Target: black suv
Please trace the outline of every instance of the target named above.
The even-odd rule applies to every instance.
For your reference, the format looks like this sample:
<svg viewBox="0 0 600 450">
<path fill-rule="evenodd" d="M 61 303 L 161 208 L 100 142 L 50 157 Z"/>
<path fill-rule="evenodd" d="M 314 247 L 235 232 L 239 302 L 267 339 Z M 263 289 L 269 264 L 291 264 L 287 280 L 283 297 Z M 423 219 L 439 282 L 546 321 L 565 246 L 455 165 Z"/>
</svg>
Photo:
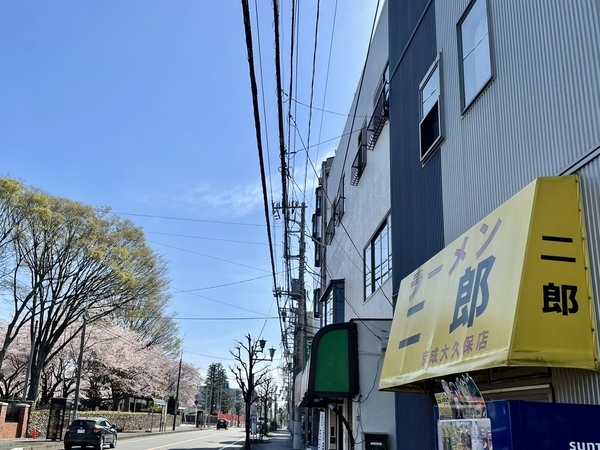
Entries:
<svg viewBox="0 0 600 450">
<path fill-rule="evenodd" d="M 104 418 L 80 418 L 73 421 L 67 430 L 64 437 L 64 446 L 65 450 L 70 450 L 74 446 L 92 446 L 97 450 L 102 450 L 106 444 L 110 444 L 110 448 L 115 448 L 117 443 L 117 430 Z"/>
<path fill-rule="evenodd" d="M 223 419 L 219 419 L 217 422 L 216 428 L 217 430 L 223 428 L 223 429 L 227 429 L 228 428 L 228 424 L 227 420 Z"/>
</svg>

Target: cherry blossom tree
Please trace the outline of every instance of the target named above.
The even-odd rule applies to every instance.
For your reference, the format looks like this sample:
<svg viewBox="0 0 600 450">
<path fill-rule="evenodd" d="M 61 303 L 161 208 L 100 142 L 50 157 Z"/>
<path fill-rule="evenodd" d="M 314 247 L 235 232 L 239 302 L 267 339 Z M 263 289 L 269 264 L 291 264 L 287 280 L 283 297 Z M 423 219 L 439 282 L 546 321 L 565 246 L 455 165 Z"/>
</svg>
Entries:
<svg viewBox="0 0 600 450">
<path fill-rule="evenodd" d="M 29 338 L 26 332 L 23 331 L 15 336 L 10 347 L 10 351 L 6 352 L 2 369 L 2 377 L 0 377 L 0 394 L 1 398 L 8 398 L 20 396 L 22 392 L 25 379 L 25 374 L 31 349 Z M 5 324 L 1 324 L 0 330 L 5 329 Z"/>
<path fill-rule="evenodd" d="M 199 391 L 202 379 L 198 368 L 192 364 L 182 361 L 181 374 L 179 385 L 179 404 L 191 406 L 194 405 L 195 396 Z M 176 395 L 177 381 L 179 373 L 179 360 L 175 360 L 171 359 L 166 369 L 165 378 L 167 382 L 166 389 L 167 395 L 175 398 Z"/>
<path fill-rule="evenodd" d="M 0 250 L 4 272 L 0 287 L 12 317 L 6 325 L 0 349 L 0 367 L 11 344 L 27 324 L 31 336 L 36 338 L 32 350 L 31 380 L 27 399 L 37 399 L 42 375 L 48 362 L 56 357 L 77 333 L 69 333 L 69 339 L 64 339 L 71 327 L 82 328 L 84 314 L 88 316 L 88 324 L 106 317 L 131 302 L 141 299 L 168 300 L 165 260 L 147 245 L 143 232 L 129 221 L 110 213 L 109 209 L 100 209 L 62 198 L 51 196 L 38 189 L 28 188 L 13 180 L 0 178 Z"/>
<path fill-rule="evenodd" d="M 164 371 L 169 362 L 162 350 L 155 347 L 148 347 L 146 342 L 140 339 L 139 333 L 114 325 L 104 324 L 98 324 L 90 329 L 90 338 L 87 343 L 84 355 L 84 365 L 86 376 L 83 390 L 93 403 L 111 401 L 113 409 L 117 410 L 120 400 L 131 397 L 164 397 L 168 381 L 164 375 Z"/>
</svg>

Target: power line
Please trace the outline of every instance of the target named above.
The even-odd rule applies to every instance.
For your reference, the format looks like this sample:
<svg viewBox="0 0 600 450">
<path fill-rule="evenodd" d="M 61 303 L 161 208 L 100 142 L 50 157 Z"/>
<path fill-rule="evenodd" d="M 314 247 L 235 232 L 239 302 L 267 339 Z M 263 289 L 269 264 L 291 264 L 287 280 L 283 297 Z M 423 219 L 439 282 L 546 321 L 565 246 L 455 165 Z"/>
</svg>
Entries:
<svg viewBox="0 0 600 450">
<path fill-rule="evenodd" d="M 256 314 L 262 315 L 264 317 L 268 317 L 268 314 L 263 314 L 263 313 L 246 308 L 236 305 L 225 302 L 208 297 L 192 292 L 184 291 L 182 289 L 181 293 L 185 293 L 201 298 L 217 303 L 232 307 L 238 309 Z"/>
<path fill-rule="evenodd" d="M 319 18 L 320 14 L 320 0 L 317 0 L 316 13 L 315 25 L 314 42 L 312 66 L 311 84 L 310 91 L 310 101 L 308 125 L 307 136 L 307 145 L 310 146 L 312 120 L 314 91 L 314 86 L 316 71 L 316 62 L 318 43 Z M 304 188 L 302 192 L 303 194 L 303 202 L 306 198 L 306 188 L 308 173 L 308 161 L 306 161 L 304 171 Z"/>
<path fill-rule="evenodd" d="M 201 236 L 188 235 L 172 233 L 157 232 L 151 231 L 144 231 L 145 233 L 150 234 L 154 234 L 167 236 L 187 238 L 214 241 L 219 241 L 226 242 L 247 244 L 264 246 L 268 245 L 267 243 L 246 241 L 229 239 L 217 238 L 213 238 Z"/>
<path fill-rule="evenodd" d="M 153 241 L 146 241 L 155 245 L 159 245 L 173 249 L 189 253 L 224 262 L 248 268 L 265 272 L 270 272 L 267 270 L 263 269 L 228 260 L 190 250 L 177 247 L 166 244 Z"/>
<path fill-rule="evenodd" d="M 135 213 L 117 212 L 111 211 L 112 214 L 118 215 L 129 216 L 142 217 L 163 219 L 170 220 L 188 221 L 197 222 L 207 223 L 222 224 L 235 225 L 244 226 L 263 227 L 265 224 L 257 224 L 237 222 L 202 219 L 184 218 L 180 217 L 164 216 L 144 214 Z"/>
<path fill-rule="evenodd" d="M 327 96 L 328 88 L 329 75 L 331 63 L 331 57 L 333 45 L 335 27 L 337 15 L 338 0 L 336 0 L 335 4 L 331 34 L 330 40 L 329 51 L 327 61 L 327 67 L 325 81 L 323 99 L 321 112 L 325 112 L 324 108 Z M 320 142 L 323 125 L 324 114 L 321 114 L 321 118 L 318 136 L 318 139 Z M 317 146 L 317 150 L 315 159 L 319 160 L 318 159 L 319 151 L 319 146 Z"/>
<path fill-rule="evenodd" d="M 265 317 L 177 317 L 173 320 L 180 320 L 201 321 L 226 321 L 249 320 L 269 320 L 278 319 L 278 316 L 269 316 Z"/>
<path fill-rule="evenodd" d="M 261 126 L 258 102 L 258 92 L 254 67 L 254 60 L 252 42 L 250 15 L 248 0 L 241 0 L 244 22 L 245 37 L 248 57 L 249 71 L 255 126 L 255 130 L 260 169 L 261 181 L 262 186 L 265 217 L 270 253 L 272 270 L 274 285 L 276 285 L 276 275 L 273 246 L 270 225 L 270 217 L 267 190 L 267 186 L 262 147 Z"/>
<path fill-rule="evenodd" d="M 269 277 L 272 275 L 268 274 L 270 275 L 266 275 L 249 279 L 218 285 L 208 286 L 209 287 L 196 288 L 183 291 L 178 291 L 181 292 L 193 292 L 198 291 L 207 290 L 230 286 L 240 284 L 257 280 Z"/>
</svg>

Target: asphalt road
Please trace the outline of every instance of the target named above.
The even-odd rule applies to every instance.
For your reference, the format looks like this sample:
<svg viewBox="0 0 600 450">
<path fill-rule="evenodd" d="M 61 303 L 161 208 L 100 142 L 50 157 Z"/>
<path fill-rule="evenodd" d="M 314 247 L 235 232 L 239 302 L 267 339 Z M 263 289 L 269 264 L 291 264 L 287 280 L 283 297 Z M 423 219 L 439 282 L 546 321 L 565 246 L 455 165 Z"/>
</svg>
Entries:
<svg viewBox="0 0 600 450">
<path fill-rule="evenodd" d="M 243 428 L 230 428 L 226 430 L 214 430 L 190 431 L 183 433 L 172 433 L 157 435 L 142 436 L 134 438 L 120 440 L 117 445 L 117 450 L 189 450 L 196 449 L 223 450 L 231 447 L 238 448 L 243 445 L 245 436 Z"/>
<path fill-rule="evenodd" d="M 142 436 L 130 439 L 124 439 L 118 442 L 117 446 L 117 450 L 190 450 L 194 449 L 219 450 L 226 449 L 231 447 L 238 448 L 244 444 L 244 428 L 230 428 L 226 430 L 214 430 L 188 431 L 184 433 L 172 433 L 156 435 Z"/>
</svg>

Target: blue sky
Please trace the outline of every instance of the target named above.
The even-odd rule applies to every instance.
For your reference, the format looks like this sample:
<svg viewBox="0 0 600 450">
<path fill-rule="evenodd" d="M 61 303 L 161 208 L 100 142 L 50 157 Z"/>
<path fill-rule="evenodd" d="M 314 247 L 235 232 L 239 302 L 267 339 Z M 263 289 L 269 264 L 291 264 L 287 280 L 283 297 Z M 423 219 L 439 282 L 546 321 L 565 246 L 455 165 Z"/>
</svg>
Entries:
<svg viewBox="0 0 600 450">
<path fill-rule="evenodd" d="M 149 243 L 168 260 L 172 300 L 185 341 L 183 358 L 205 370 L 211 362 L 234 363 L 228 351 L 248 333 L 257 338 L 261 334 L 278 349 L 276 359 L 281 356 L 279 322 L 265 317 L 276 317 L 251 99 L 247 57 L 240 1 L 178 0 L 77 1 L 73 0 L 2 0 L 0 4 L 0 175 L 13 177 L 49 193 L 96 206 L 107 206 L 144 229 Z M 377 4 L 374 0 L 321 1 L 315 78 L 309 156 L 315 166 L 335 149 L 362 69 Z M 270 182 L 269 194 L 276 202 L 281 200 L 274 74 L 273 16 L 271 0 L 250 0 L 266 168 Z M 300 2 L 296 94 L 292 109 L 299 132 L 290 136 L 291 150 L 300 150 L 309 137 L 308 116 L 317 1 Z M 292 165 L 297 184 L 290 198 L 313 203 L 315 175 L 303 152 L 297 153 Z M 289 82 L 290 0 L 280 3 L 284 86 L 287 94 Z M 282 271 L 281 221 L 273 222 L 277 270 Z"/>
</svg>

